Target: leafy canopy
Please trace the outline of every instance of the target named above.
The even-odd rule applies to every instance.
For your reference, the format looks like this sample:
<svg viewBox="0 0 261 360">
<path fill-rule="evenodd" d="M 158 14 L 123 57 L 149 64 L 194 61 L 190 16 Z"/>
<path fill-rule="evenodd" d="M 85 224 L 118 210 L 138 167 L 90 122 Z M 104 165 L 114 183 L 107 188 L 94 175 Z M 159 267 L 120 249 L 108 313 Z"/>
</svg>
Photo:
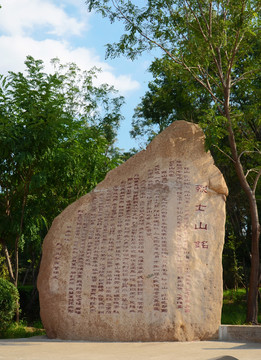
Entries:
<svg viewBox="0 0 261 360">
<path fill-rule="evenodd" d="M 161 48 L 170 59 L 187 71 L 208 91 L 217 103 L 223 105 L 224 90 L 228 87 L 227 81 L 232 77 L 231 87 L 236 85 L 240 80 L 249 76 L 260 69 L 260 63 L 254 62 L 249 49 L 254 40 L 260 38 L 260 15 L 261 7 L 260 0 L 222 0 L 218 1 L 202 0 L 149 0 L 140 5 L 140 1 L 106 0 L 101 1 L 93 0 L 86 0 L 89 11 L 94 10 L 109 18 L 111 22 L 119 20 L 125 24 L 125 32 L 117 43 L 107 45 L 107 55 L 112 57 L 123 54 L 133 59 L 144 51 L 156 47 Z M 235 59 L 245 59 L 245 72 L 239 76 Z"/>
<path fill-rule="evenodd" d="M 14 316 L 17 305 L 17 301 L 19 300 L 19 295 L 17 290 L 13 284 L 6 280 L 2 278 L 0 278 L 0 334 L 1 334 L 10 326 Z"/>
<path fill-rule="evenodd" d="M 131 137 L 140 138 L 146 142 L 151 141 L 153 137 L 163 130 L 174 121 L 180 119 L 193 122 L 198 123 L 204 114 L 211 105 L 211 98 L 209 94 L 203 91 L 201 87 L 195 80 L 191 79 L 190 75 L 176 64 L 171 61 L 165 56 L 163 58 L 154 60 L 150 66 L 149 70 L 153 76 L 153 80 L 148 85 L 148 90 L 142 98 L 140 104 L 136 107 L 132 123 Z"/>
<path fill-rule="evenodd" d="M 29 253 L 33 251 L 39 255 L 41 250 L 41 241 L 54 217 L 70 203 L 96 186 L 104 177 L 108 171 L 119 163 L 119 155 L 114 147 L 114 143 L 121 118 L 120 109 L 124 99 L 118 96 L 115 90 L 106 84 L 95 86 L 94 81 L 99 70 L 94 68 L 89 71 L 82 71 L 74 64 L 62 65 L 58 59 L 53 59 L 53 74 L 45 73 L 43 62 L 28 56 L 26 62 L 26 73 L 9 72 L 8 76 L 0 76 L 0 240 L 4 249 L 8 249 L 10 256 L 21 250 Z M 14 276 L 9 265 L 9 272 L 14 283 Z"/>
</svg>

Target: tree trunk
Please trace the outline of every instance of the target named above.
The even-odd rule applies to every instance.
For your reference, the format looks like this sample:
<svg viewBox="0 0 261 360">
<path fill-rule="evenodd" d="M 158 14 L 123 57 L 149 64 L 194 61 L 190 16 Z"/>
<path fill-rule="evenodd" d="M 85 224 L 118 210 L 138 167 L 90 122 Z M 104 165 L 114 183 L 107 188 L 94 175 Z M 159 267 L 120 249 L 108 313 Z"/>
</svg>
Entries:
<svg viewBox="0 0 261 360">
<path fill-rule="evenodd" d="M 249 206 L 250 207 L 251 225 L 252 238 L 251 247 L 251 268 L 249 284 L 249 288 L 247 306 L 247 322 L 253 324 L 258 324 L 258 300 L 259 278 L 260 259 L 259 258 L 259 246 L 260 228 L 257 205 L 256 200 L 255 194 L 255 190 L 252 190 L 245 176 L 240 160 L 240 156 L 238 156 L 235 138 L 231 123 L 229 108 L 229 104 L 225 102 L 225 113 L 228 121 L 229 141 L 235 168 L 240 184 L 247 197 Z"/>
<path fill-rule="evenodd" d="M 250 187 L 241 171 L 242 167 L 238 159 L 235 163 L 235 167 L 238 175 L 239 180 L 243 189 L 247 196 L 250 209 L 252 238 L 251 241 L 251 266 L 249 284 L 249 288 L 247 304 L 247 322 L 253 324 L 258 324 L 258 301 L 259 279 L 260 260 L 259 257 L 259 247 L 260 227 L 258 213 L 257 205 L 254 191 Z"/>
<path fill-rule="evenodd" d="M 14 286 L 15 284 L 16 288 L 18 287 L 18 283 L 19 265 L 19 241 L 20 237 L 21 236 L 17 235 L 15 243 L 15 281 Z M 19 323 L 19 301 L 17 301 L 16 314 L 16 322 Z"/>
<path fill-rule="evenodd" d="M 17 289 L 18 279 L 18 272 L 19 271 L 15 270 L 15 274 L 14 276 L 11 260 L 8 249 L 4 240 L 1 239 L 1 242 L 3 246 L 3 249 L 7 265 L 10 279 L 11 281 L 15 286 Z M 16 309 L 16 314 L 15 312 L 16 317 L 16 321 L 18 324 L 19 320 L 19 299 L 16 304 L 17 304 Z M 17 260 L 18 262 L 18 257 Z"/>
<path fill-rule="evenodd" d="M 260 269 L 259 248 L 260 226 L 258 217 L 258 213 L 256 200 L 253 194 L 252 200 L 250 206 L 251 217 L 252 223 L 252 232 L 251 255 L 251 268 L 249 284 L 249 290 L 247 302 L 247 323 L 258 324 L 258 303 L 259 283 Z"/>
<path fill-rule="evenodd" d="M 15 286 L 15 277 L 14 277 L 12 265 L 10 257 L 7 246 L 6 245 L 5 241 L 1 239 L 2 247 L 3 245 L 3 250 L 6 261 L 7 266 L 9 275 L 11 281 Z"/>
<path fill-rule="evenodd" d="M 15 254 L 15 285 L 17 288 L 18 284 L 19 267 L 19 245 L 20 235 L 17 235 L 15 243 L 15 252 L 14 250 Z"/>
<path fill-rule="evenodd" d="M 18 286 L 19 266 L 19 244 L 20 238 L 22 234 L 24 222 L 25 211 L 27 200 L 29 189 L 30 180 L 24 185 L 24 192 L 22 208 L 21 214 L 20 225 L 19 234 L 17 234 L 15 242 L 15 283 L 16 289 Z M 16 315 L 16 322 L 19 323 L 19 301 L 17 302 Z"/>
</svg>

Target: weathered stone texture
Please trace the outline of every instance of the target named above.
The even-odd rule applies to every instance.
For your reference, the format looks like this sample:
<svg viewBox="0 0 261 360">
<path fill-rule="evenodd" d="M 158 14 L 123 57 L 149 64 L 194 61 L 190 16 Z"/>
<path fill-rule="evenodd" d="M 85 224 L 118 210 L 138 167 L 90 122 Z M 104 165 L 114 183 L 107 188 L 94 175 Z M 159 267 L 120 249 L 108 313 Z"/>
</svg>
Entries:
<svg viewBox="0 0 261 360">
<path fill-rule="evenodd" d="M 104 180 L 91 192 L 68 207 L 55 219 L 43 245 L 43 254 L 38 282 L 42 320 L 49 338 L 124 341 L 163 341 L 174 340 L 185 341 L 209 339 L 217 336 L 220 323 L 222 300 L 222 264 L 221 259 L 224 239 L 225 207 L 227 188 L 221 173 L 214 165 L 211 155 L 204 150 L 204 134 L 197 125 L 183 121 L 176 121 L 153 140 L 146 150 L 139 153 L 117 168 L 109 172 Z"/>
</svg>

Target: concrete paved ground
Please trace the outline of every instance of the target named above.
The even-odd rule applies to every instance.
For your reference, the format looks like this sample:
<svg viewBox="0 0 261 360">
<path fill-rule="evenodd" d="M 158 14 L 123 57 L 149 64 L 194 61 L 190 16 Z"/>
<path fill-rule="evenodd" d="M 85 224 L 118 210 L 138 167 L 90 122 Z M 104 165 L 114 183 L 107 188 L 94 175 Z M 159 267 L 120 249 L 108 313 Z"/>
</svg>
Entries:
<svg viewBox="0 0 261 360">
<path fill-rule="evenodd" d="M 261 360 L 261 343 L 247 343 L 229 342 L 213 341 L 191 342 L 134 343 L 116 343 L 94 342 L 72 341 L 49 340 L 45 337 L 35 337 L 33 338 L 12 340 L 0 340 L 0 360 L 215 360 Z"/>
</svg>

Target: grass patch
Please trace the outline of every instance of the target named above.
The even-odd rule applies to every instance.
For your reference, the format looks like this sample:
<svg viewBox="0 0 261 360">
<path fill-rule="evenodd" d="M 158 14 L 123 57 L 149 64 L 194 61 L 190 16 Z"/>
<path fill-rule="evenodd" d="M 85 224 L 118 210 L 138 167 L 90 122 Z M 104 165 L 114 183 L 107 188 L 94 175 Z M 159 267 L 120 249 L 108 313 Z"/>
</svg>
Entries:
<svg viewBox="0 0 261 360">
<path fill-rule="evenodd" d="M 46 334 L 40 321 L 33 324 L 33 326 L 27 326 L 27 324 L 20 322 L 19 324 L 15 323 L 11 324 L 11 326 L 5 331 L 1 333 L 0 332 L 0 337 L 3 339 L 25 338 L 28 338 L 33 336 L 37 336 L 44 335 Z"/>
<path fill-rule="evenodd" d="M 223 296 L 223 304 L 221 322 L 223 324 L 238 325 L 242 325 L 246 324 L 247 302 L 246 289 L 238 289 L 236 290 L 225 290 Z M 261 321 L 261 317 L 259 314 L 258 320 L 259 324 Z"/>
</svg>

